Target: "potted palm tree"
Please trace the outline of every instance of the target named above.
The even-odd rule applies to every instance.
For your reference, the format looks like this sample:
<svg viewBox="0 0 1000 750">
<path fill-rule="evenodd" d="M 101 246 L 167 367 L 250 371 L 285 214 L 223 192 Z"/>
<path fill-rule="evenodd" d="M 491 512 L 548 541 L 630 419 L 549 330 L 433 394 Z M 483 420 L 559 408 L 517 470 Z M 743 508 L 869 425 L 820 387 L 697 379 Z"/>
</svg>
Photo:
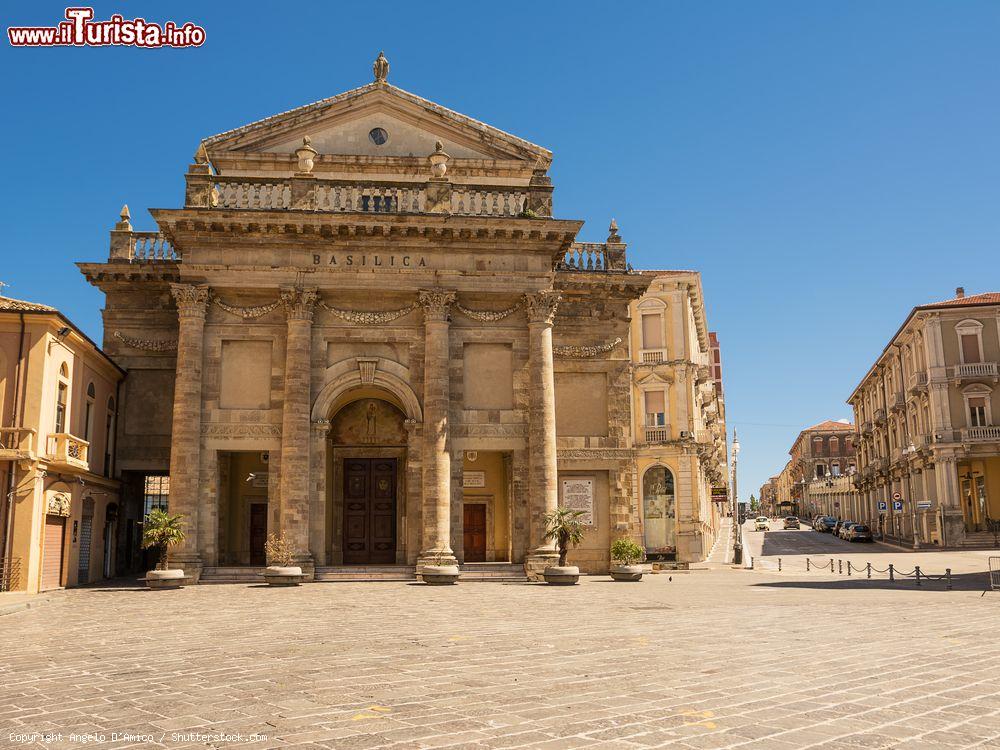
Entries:
<svg viewBox="0 0 1000 750">
<path fill-rule="evenodd" d="M 581 511 L 560 507 L 545 516 L 546 531 L 545 540 L 555 540 L 559 555 L 558 565 L 546 567 L 543 572 L 543 577 L 547 583 L 555 585 L 573 585 L 577 583 L 580 575 L 578 566 L 567 566 L 567 557 L 570 545 L 576 546 L 583 540 L 583 525 L 579 518 L 585 514 Z"/>
<path fill-rule="evenodd" d="M 460 575 L 460 570 L 458 565 L 443 564 L 444 552 L 437 552 L 432 556 L 433 564 L 426 564 L 421 567 L 420 572 L 421 578 L 424 583 L 430 585 L 450 585 L 458 582 Z"/>
<path fill-rule="evenodd" d="M 183 569 L 168 569 L 168 554 L 170 548 L 184 540 L 183 514 L 171 515 L 161 508 L 153 508 L 143 522 L 142 545 L 144 549 L 158 549 L 158 563 L 154 570 L 147 571 L 145 580 L 149 589 L 166 589 L 181 588 L 185 575 Z"/>
<path fill-rule="evenodd" d="M 270 534 L 265 544 L 265 554 L 268 565 L 263 576 L 269 586 L 298 586 L 304 577 L 300 566 L 293 566 L 294 556 L 293 549 L 283 534 L 279 535 Z"/>
<path fill-rule="evenodd" d="M 640 563 L 644 556 L 644 551 L 633 539 L 621 538 L 613 543 L 610 550 L 610 555 L 613 563 L 610 570 L 610 574 L 614 581 L 640 581 L 643 573 Z"/>
</svg>

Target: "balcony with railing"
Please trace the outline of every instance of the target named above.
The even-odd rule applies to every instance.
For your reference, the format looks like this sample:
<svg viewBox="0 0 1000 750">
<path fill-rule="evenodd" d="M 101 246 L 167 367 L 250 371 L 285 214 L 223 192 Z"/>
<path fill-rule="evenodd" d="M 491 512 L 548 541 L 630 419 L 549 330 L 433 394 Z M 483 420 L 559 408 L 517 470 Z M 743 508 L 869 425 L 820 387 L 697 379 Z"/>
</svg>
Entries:
<svg viewBox="0 0 1000 750">
<path fill-rule="evenodd" d="M 881 408 L 874 409 L 874 423 L 877 425 L 884 424 L 886 420 L 886 413 L 885 409 Z"/>
<path fill-rule="evenodd" d="M 912 393 L 914 393 L 927 390 L 928 377 L 926 371 L 918 371 L 910 374 L 907 380 L 907 384 L 908 390 Z"/>
<path fill-rule="evenodd" d="M 666 360 L 667 352 L 665 349 L 643 349 L 640 354 L 642 364 L 661 364 Z"/>
<path fill-rule="evenodd" d="M 962 442 L 993 442 L 1000 441 L 1000 426 L 994 425 L 992 426 L 983 426 L 966 428 L 962 430 Z"/>
<path fill-rule="evenodd" d="M 624 244 L 613 248 L 604 243 L 573 243 L 567 251 L 565 255 L 557 264 L 558 270 L 571 271 L 604 272 L 626 272 L 628 268 L 625 258 Z"/>
<path fill-rule="evenodd" d="M 35 430 L 30 428 L 23 428 L 9 427 L 0 429 L 0 461 L 10 461 L 35 460 Z"/>
<path fill-rule="evenodd" d="M 870 420 L 866 420 L 861 423 L 860 433 L 862 437 L 866 437 L 871 435 L 873 430 L 873 422 Z"/>
<path fill-rule="evenodd" d="M 890 409 L 893 412 L 897 412 L 905 410 L 906 400 L 906 395 L 902 392 L 895 392 L 891 398 Z"/>
<path fill-rule="evenodd" d="M 997 362 L 981 362 L 977 363 L 967 363 L 955 365 L 953 369 L 953 379 L 960 381 L 970 379 L 990 378 L 996 380 L 1000 378 L 1000 374 Z"/>
<path fill-rule="evenodd" d="M 126 260 L 132 263 L 176 262 L 180 259 L 180 255 L 165 236 L 157 232 L 137 231 L 126 230 L 112 232 L 112 236 L 110 256 L 111 260 Z"/>
<path fill-rule="evenodd" d="M 89 442 L 68 433 L 55 433 L 48 436 L 46 453 L 49 462 L 62 468 L 73 469 L 89 470 Z"/>
<path fill-rule="evenodd" d="M 644 428 L 644 436 L 646 444 L 660 444 L 668 442 L 671 438 L 671 429 L 669 425 L 649 425 Z"/>
</svg>

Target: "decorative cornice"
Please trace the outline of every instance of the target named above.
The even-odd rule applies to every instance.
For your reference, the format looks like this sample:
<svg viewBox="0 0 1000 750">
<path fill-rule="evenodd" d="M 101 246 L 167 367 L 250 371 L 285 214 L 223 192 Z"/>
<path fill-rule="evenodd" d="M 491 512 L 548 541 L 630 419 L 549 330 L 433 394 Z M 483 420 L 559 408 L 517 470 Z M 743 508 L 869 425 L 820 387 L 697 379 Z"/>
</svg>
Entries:
<svg viewBox="0 0 1000 750">
<path fill-rule="evenodd" d="M 530 323 L 543 323 L 549 325 L 553 323 L 561 297 L 559 293 L 553 290 L 545 290 L 533 293 L 526 293 L 523 298 Z"/>
<path fill-rule="evenodd" d="M 281 292 L 280 301 L 285 308 L 288 320 L 312 321 L 315 307 L 319 297 L 316 289 L 288 289 Z"/>
<path fill-rule="evenodd" d="M 218 297 L 213 297 L 212 300 L 217 306 L 224 310 L 245 320 L 260 318 L 276 309 L 282 305 L 282 300 L 279 299 L 271 303 L 260 305 L 247 307 L 231 305 L 225 302 Z"/>
<path fill-rule="evenodd" d="M 210 295 L 210 288 L 206 285 L 191 285 L 172 283 L 170 289 L 178 310 L 179 317 L 184 318 L 194 317 L 204 319 Z"/>
<path fill-rule="evenodd" d="M 594 346 L 553 346 L 553 355 L 568 358 L 591 358 L 611 351 L 623 342 L 620 337 L 616 337 L 613 341 L 602 345 Z"/>
<path fill-rule="evenodd" d="M 557 452 L 557 459 L 576 460 L 586 460 L 590 459 L 603 460 L 633 460 L 636 456 L 636 451 L 633 449 L 617 449 L 605 448 L 603 449 L 559 449 Z"/>
<path fill-rule="evenodd" d="M 454 291 L 432 290 L 421 290 L 418 294 L 418 304 L 423 308 L 425 319 L 442 321 L 446 320 L 451 306 L 456 302 L 456 294 Z"/>
<path fill-rule="evenodd" d="M 474 310 L 467 308 L 456 302 L 455 307 L 460 313 L 474 320 L 482 322 L 496 322 L 505 318 L 519 310 L 522 306 L 524 302 L 519 302 L 512 306 L 504 310 L 497 311 L 483 310 Z"/>
<path fill-rule="evenodd" d="M 319 306 L 335 316 L 353 323 L 365 325 L 371 325 L 384 324 L 395 320 L 411 312 L 417 307 L 416 302 L 398 310 L 386 311 L 359 311 L 345 310 L 332 307 L 321 300 Z"/>
<path fill-rule="evenodd" d="M 161 352 L 176 351 L 177 347 L 177 339 L 159 340 L 151 340 L 135 338 L 126 335 L 119 331 L 115 331 L 113 336 L 131 348 L 146 351 Z"/>
<path fill-rule="evenodd" d="M 208 437 L 246 438 L 265 437 L 281 437 L 281 425 L 269 424 L 234 423 L 201 423 L 201 435 Z"/>
</svg>

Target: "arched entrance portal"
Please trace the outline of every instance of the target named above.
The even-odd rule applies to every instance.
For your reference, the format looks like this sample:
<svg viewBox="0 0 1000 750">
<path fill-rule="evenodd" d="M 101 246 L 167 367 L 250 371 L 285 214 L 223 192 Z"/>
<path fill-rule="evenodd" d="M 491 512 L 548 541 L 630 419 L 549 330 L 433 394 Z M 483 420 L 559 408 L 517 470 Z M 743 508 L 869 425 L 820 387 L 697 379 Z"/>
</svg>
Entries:
<svg viewBox="0 0 1000 750">
<path fill-rule="evenodd" d="M 388 396 L 373 389 L 358 389 L 351 400 L 339 408 L 331 420 L 328 444 L 328 463 L 330 478 L 328 485 L 330 560 L 334 565 L 389 565 L 405 562 L 405 505 L 406 471 L 409 437 L 405 413 Z"/>
</svg>

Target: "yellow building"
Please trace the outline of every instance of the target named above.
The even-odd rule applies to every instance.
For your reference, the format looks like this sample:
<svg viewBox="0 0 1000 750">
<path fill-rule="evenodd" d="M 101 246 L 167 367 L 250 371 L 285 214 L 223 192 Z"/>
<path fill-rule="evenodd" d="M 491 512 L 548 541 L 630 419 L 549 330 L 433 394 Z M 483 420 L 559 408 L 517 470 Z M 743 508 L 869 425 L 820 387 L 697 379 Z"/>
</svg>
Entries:
<svg viewBox="0 0 1000 750">
<path fill-rule="evenodd" d="M 706 558 L 717 536 L 720 518 L 727 506 L 712 501 L 712 488 L 725 489 L 728 481 L 725 415 L 717 341 L 707 326 L 700 274 L 692 271 L 644 271 L 652 280 L 646 294 L 631 304 L 632 328 L 633 402 L 639 502 L 642 513 L 643 538 L 648 558 L 691 563 Z"/>
<path fill-rule="evenodd" d="M 1000 399 L 1000 292 L 967 296 L 960 287 L 953 299 L 914 308 L 849 398 L 859 427 L 858 486 L 861 492 L 860 517 L 888 535 L 910 543 L 949 546 L 993 546 L 993 535 L 988 531 L 994 519 L 1000 519 L 1000 424 L 992 399 Z"/>
<path fill-rule="evenodd" d="M 2 575 L 0 589 L 34 592 L 81 584 L 113 576 L 128 560 L 118 560 L 118 546 L 132 555 L 139 526 L 119 516 L 119 485 L 113 478 L 118 386 L 124 373 L 55 308 L 0 296 L 0 520 Z"/>
</svg>

